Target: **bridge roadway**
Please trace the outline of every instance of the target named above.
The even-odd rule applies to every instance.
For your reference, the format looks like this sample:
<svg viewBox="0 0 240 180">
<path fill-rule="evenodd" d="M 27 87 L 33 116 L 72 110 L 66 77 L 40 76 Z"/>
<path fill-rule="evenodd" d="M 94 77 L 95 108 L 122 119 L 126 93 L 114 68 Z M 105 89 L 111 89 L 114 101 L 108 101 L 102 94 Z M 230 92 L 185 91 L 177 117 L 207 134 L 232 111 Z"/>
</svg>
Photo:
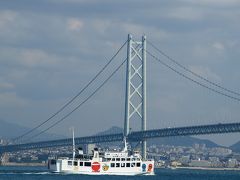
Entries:
<svg viewBox="0 0 240 180">
<path fill-rule="evenodd" d="M 240 132 L 240 123 L 226 123 L 224 124 L 216 124 L 206 125 L 192 126 L 184 127 L 170 128 L 158 129 L 143 131 L 138 131 L 130 133 L 127 139 L 129 142 L 140 141 L 143 139 L 162 137 L 180 136 L 197 135 L 212 134 L 229 133 Z M 72 139 L 70 138 L 68 139 L 64 139 L 38 142 L 22 144 L 2 146 L 0 146 L 0 153 L 17 151 L 34 149 L 43 148 L 57 147 L 64 146 L 72 146 Z M 118 141 L 123 141 L 123 133 L 118 134 L 113 134 L 97 136 L 91 136 L 75 138 L 75 142 L 78 146 L 78 144 L 85 144 L 98 143 Z"/>
</svg>

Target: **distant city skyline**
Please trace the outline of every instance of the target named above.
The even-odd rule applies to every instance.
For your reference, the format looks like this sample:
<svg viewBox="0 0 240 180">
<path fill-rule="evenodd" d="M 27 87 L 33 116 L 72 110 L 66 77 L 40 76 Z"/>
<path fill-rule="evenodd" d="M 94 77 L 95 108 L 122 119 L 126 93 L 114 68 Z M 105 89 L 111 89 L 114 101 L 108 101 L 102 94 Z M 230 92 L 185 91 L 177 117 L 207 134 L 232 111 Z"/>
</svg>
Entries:
<svg viewBox="0 0 240 180">
<path fill-rule="evenodd" d="M 0 119 L 28 127 L 34 127 L 49 117 L 88 83 L 93 76 L 99 71 L 117 50 L 127 39 L 127 35 L 131 33 L 136 40 L 140 39 L 143 34 L 160 49 L 194 72 L 210 80 L 235 91 L 240 92 L 239 50 L 240 46 L 239 34 L 240 2 L 233 0 L 210 0 L 196 1 L 190 0 L 168 1 L 114 1 L 104 0 L 100 2 L 95 0 L 90 1 L 82 0 L 46 0 L 38 1 L 24 0 L 18 1 L 0 1 Z M 239 102 L 232 100 L 209 91 L 186 80 L 170 71 L 147 56 L 147 99 L 147 129 L 219 123 L 240 121 Z M 123 67 L 113 79 L 86 104 L 63 122 L 48 132 L 70 136 L 69 128 L 75 125 L 75 132 L 77 136 L 91 135 L 97 132 L 105 130 L 113 126 L 123 127 L 124 117 L 125 67 Z M 219 144 L 228 145 L 232 144 L 240 139 L 240 134 L 231 134 L 213 135 L 200 137 L 213 140 Z M 125 48 L 110 70 L 126 57 L 126 50 Z M 140 122 L 131 122 L 131 127 L 136 131 L 140 126 Z M 91 90 L 101 83 L 99 81 L 88 90 Z M 102 81 L 111 71 L 109 71 L 101 77 Z M 86 91 L 82 98 L 90 94 L 90 91 Z M 78 100 L 74 103 L 73 107 L 82 102 Z M 166 63 L 170 62 L 159 55 Z M 147 48 L 152 51 L 151 47 L 147 43 Z M 59 117 L 51 123 L 58 121 Z M 69 109 L 62 114 L 68 113 Z"/>
</svg>

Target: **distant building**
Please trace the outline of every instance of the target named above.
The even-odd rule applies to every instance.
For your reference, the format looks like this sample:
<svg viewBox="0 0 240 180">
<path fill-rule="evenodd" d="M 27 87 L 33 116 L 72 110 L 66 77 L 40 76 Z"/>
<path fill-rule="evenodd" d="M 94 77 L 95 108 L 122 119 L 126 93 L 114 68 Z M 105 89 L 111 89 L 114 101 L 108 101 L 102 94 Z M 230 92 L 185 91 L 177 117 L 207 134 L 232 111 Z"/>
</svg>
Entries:
<svg viewBox="0 0 240 180">
<path fill-rule="evenodd" d="M 172 163 L 171 161 L 171 166 L 175 167 L 183 165 L 179 162 L 175 161 L 173 161 Z"/>
<path fill-rule="evenodd" d="M 217 148 L 212 148 L 210 151 L 209 155 L 212 156 L 227 156 L 232 154 L 232 150 L 227 148 L 215 147 Z"/>
<path fill-rule="evenodd" d="M 96 145 L 94 144 L 85 144 L 83 147 L 83 152 L 86 154 L 92 154 L 92 150 L 94 149 Z"/>
<path fill-rule="evenodd" d="M 193 143 L 193 148 L 197 150 L 199 150 L 200 146 L 199 144 L 195 143 L 194 145 Z"/>
<path fill-rule="evenodd" d="M 189 165 L 190 160 L 190 156 L 181 156 L 183 157 L 179 158 L 179 161 L 181 164 L 187 166 L 185 165 Z"/>
<path fill-rule="evenodd" d="M 223 163 L 221 162 L 220 161 L 218 157 L 209 157 L 209 161 L 211 162 L 211 167 L 223 167 Z"/>
<path fill-rule="evenodd" d="M 0 164 L 5 164 L 9 162 L 9 155 L 6 153 L 4 153 L 1 158 L 0 161 L 1 159 L 1 163 Z"/>
<path fill-rule="evenodd" d="M 199 151 L 200 149 L 201 151 L 206 149 L 206 144 L 199 144 L 195 143 L 197 144 L 193 144 L 193 147 L 194 149 Z"/>
<path fill-rule="evenodd" d="M 233 155 L 232 153 L 232 158 L 237 159 L 240 163 L 240 154 L 238 153 L 234 153 Z"/>
<path fill-rule="evenodd" d="M 171 153 L 169 156 L 170 161 L 174 161 L 178 158 L 176 156 L 178 155 Z"/>
<path fill-rule="evenodd" d="M 2 145 L 6 145 L 7 144 L 6 140 L 2 139 L 0 139 L 0 147 Z"/>
<path fill-rule="evenodd" d="M 155 165 L 156 167 L 160 167 L 165 166 L 166 162 L 162 160 L 158 160 Z"/>
<path fill-rule="evenodd" d="M 200 160 L 191 160 L 189 164 L 189 166 L 196 167 L 211 167 L 211 162 L 206 160 L 202 160 L 198 159 Z"/>
<path fill-rule="evenodd" d="M 239 164 L 239 162 L 235 159 L 229 159 L 227 163 L 227 167 L 230 168 L 234 168 L 238 166 Z"/>
<path fill-rule="evenodd" d="M 32 155 L 31 160 L 34 161 L 38 160 L 38 157 L 37 156 L 33 156 Z"/>
</svg>

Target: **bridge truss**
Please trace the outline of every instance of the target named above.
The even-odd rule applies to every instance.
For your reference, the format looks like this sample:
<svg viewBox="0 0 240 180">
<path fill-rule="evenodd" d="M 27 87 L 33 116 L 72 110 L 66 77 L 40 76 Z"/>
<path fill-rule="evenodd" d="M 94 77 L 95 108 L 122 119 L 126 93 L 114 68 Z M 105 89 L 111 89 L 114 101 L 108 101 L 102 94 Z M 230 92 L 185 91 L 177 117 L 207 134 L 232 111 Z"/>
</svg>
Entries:
<svg viewBox="0 0 240 180">
<path fill-rule="evenodd" d="M 240 132 L 240 123 L 230 123 L 206 125 L 171 128 L 148 130 L 146 130 L 146 57 L 146 53 L 166 67 L 183 77 L 198 85 L 218 94 L 222 95 L 231 99 L 239 102 L 240 100 L 236 95 L 240 95 L 239 93 L 235 92 L 210 81 L 188 69 L 158 49 L 151 43 L 149 44 L 164 56 L 184 70 L 212 85 L 211 87 L 200 82 L 192 78 L 177 70 L 146 50 L 146 36 L 143 36 L 141 41 L 137 41 L 133 40 L 131 35 L 129 35 L 128 39 L 112 58 L 82 90 L 68 102 L 58 111 L 45 121 L 31 130 L 16 138 L 16 139 L 20 139 L 29 134 L 53 118 L 79 96 L 105 69 L 112 61 L 128 41 L 128 51 L 127 58 L 91 95 L 69 113 L 49 127 L 37 134 L 37 136 L 45 132 L 64 120 L 80 107 L 98 91 L 114 74 L 124 63 L 127 59 L 126 86 L 126 100 L 125 111 L 124 132 L 119 134 L 113 134 L 98 136 L 92 136 L 76 138 L 75 140 L 76 144 L 85 144 L 122 141 L 126 136 L 129 142 L 142 141 L 142 148 L 143 158 L 146 158 L 146 140 L 150 138 L 178 136 L 200 135 L 209 134 L 231 133 Z M 0 153 L 41 148 L 46 148 L 72 145 L 72 139 L 60 139 L 62 140 L 45 141 L 32 143 L 20 144 L 4 146 L 0 146 Z M 134 115 L 141 119 L 141 131 L 130 132 L 129 122 Z M 217 87 L 227 92 L 218 91 Z"/>
<path fill-rule="evenodd" d="M 145 139 L 163 137 L 180 136 L 199 135 L 214 134 L 229 133 L 233 133 L 240 132 L 240 123 L 229 123 L 225 124 L 214 124 L 208 125 L 192 126 L 173 128 L 169 128 L 150 130 L 133 132 L 129 134 L 127 138 L 129 142 L 142 141 L 140 140 Z M 72 146 L 72 140 L 70 137 L 69 139 L 65 139 L 49 141 L 45 141 L 32 143 L 13 145 L 4 146 L 0 146 L 0 153 L 17 151 L 33 149 L 46 148 L 66 146 Z M 83 144 L 102 143 L 107 142 L 122 141 L 124 136 L 123 132 L 118 134 L 113 134 L 97 136 L 91 136 L 76 138 L 74 142 L 78 145 Z"/>
</svg>

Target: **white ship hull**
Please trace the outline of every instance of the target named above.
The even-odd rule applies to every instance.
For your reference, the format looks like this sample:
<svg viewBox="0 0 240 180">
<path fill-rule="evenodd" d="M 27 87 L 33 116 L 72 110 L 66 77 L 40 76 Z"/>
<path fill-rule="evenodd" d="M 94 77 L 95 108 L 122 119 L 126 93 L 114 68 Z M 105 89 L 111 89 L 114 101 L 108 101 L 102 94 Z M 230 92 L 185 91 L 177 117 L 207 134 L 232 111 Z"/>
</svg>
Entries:
<svg viewBox="0 0 240 180">
<path fill-rule="evenodd" d="M 82 174 L 93 175 L 154 175 L 154 160 L 143 160 L 141 156 L 138 151 L 132 152 L 130 156 L 127 148 L 126 137 L 124 140 L 124 146 L 123 150 L 119 152 L 115 151 L 110 152 L 108 151 L 103 154 L 105 155 L 100 155 L 98 148 L 94 148 L 92 155 L 83 154 L 82 148 L 78 148 L 78 155 L 76 155 L 74 136 L 74 130 L 73 133 L 73 154 L 72 158 L 64 158 L 50 159 L 48 162 L 48 167 L 50 171 L 58 173 Z"/>
<path fill-rule="evenodd" d="M 83 161 L 77 160 L 73 161 L 69 159 L 59 159 L 55 160 L 50 160 L 49 163 L 49 167 L 50 171 L 58 173 L 75 174 L 99 175 L 130 175 L 128 176 L 135 175 L 154 175 L 154 162 L 152 161 L 118 161 L 101 162 Z"/>
</svg>

